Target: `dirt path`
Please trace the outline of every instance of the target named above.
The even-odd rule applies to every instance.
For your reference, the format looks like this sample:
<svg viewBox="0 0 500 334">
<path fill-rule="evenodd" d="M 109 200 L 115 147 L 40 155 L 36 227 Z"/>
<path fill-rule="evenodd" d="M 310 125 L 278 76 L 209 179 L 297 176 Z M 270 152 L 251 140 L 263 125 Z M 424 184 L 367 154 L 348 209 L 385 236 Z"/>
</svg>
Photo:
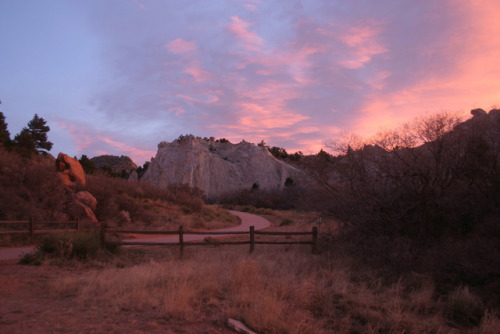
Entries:
<svg viewBox="0 0 500 334">
<path fill-rule="evenodd" d="M 22 257 L 25 254 L 29 253 L 34 250 L 35 246 L 25 246 L 27 247 L 6 248 L 0 248 L 0 261 L 5 260 L 18 259 Z"/>
<path fill-rule="evenodd" d="M 270 222 L 264 218 L 253 214 L 236 211 L 228 211 L 232 214 L 238 216 L 241 220 L 241 224 L 237 226 L 233 227 L 215 230 L 210 232 L 248 232 L 251 225 L 254 226 L 255 230 L 259 230 L 264 229 L 270 226 Z M 171 243 L 178 243 L 180 238 L 176 235 L 172 235 L 168 236 L 153 236 L 145 238 L 141 237 L 140 240 L 134 239 L 128 239 L 122 241 L 126 242 L 139 241 L 146 244 L 154 242 Z M 187 234 L 182 237 L 185 242 L 204 240 L 206 237 L 217 238 L 223 238 L 235 235 L 208 235 L 210 234 L 192 235 Z"/>
<path fill-rule="evenodd" d="M 231 214 L 238 216 L 241 220 L 241 224 L 235 227 L 227 228 L 211 231 L 212 232 L 244 232 L 249 231 L 249 227 L 253 225 L 256 231 L 270 226 L 270 222 L 264 218 L 253 214 L 236 211 L 230 211 Z M 9 248 L 0 248 L 0 261 L 7 260 L 19 259 L 25 254 L 29 253 L 35 249 L 34 245 L 25 247 Z M 161 237 L 155 237 L 141 238 L 140 241 L 146 243 L 151 242 L 178 243 L 178 236 Z M 204 240 L 206 237 L 219 238 L 227 237 L 231 235 L 184 235 L 184 242 Z M 129 239 L 123 241 L 138 241 L 135 239 Z"/>
</svg>

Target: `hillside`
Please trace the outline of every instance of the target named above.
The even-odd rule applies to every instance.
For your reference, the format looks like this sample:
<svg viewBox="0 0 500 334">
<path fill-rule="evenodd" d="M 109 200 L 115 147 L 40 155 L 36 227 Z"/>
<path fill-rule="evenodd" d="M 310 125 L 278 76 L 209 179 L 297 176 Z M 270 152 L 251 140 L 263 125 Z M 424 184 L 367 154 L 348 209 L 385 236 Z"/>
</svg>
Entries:
<svg viewBox="0 0 500 334">
<path fill-rule="evenodd" d="M 102 156 L 97 156 L 90 159 L 91 162 L 93 162 L 96 168 L 104 168 L 104 169 L 108 168 L 112 172 L 119 175 L 123 172 L 127 174 L 137 169 L 137 165 L 133 162 L 131 158 L 127 156 L 101 155 Z"/>
</svg>

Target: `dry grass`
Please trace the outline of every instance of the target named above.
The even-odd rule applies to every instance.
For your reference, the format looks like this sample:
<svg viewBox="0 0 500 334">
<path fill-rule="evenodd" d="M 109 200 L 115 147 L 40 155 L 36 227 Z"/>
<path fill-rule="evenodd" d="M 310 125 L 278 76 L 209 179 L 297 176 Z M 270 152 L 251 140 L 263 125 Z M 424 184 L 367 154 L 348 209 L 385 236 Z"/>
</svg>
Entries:
<svg viewBox="0 0 500 334">
<path fill-rule="evenodd" d="M 158 317 L 178 321 L 195 322 L 202 318 L 220 326 L 230 318 L 239 319 L 258 332 L 267 333 L 418 333 L 423 332 L 446 333 L 453 330 L 452 326 L 459 326 L 449 321 L 446 314 L 460 296 L 469 301 L 477 299 L 463 289 L 447 302 L 436 298 L 433 283 L 424 278 L 415 279 L 421 284 L 408 283 L 401 280 L 390 286 L 383 285 L 368 273 L 354 275 L 347 258 L 339 258 L 327 253 L 312 257 L 308 248 L 294 247 L 261 246 L 254 254 L 249 255 L 246 248 L 222 247 L 215 249 L 187 248 L 183 261 L 179 260 L 177 250 L 170 249 L 162 250 L 162 259 L 150 260 L 141 264 L 110 266 L 103 269 L 89 271 L 77 277 L 63 277 L 49 284 L 54 298 L 72 297 L 79 304 L 100 307 L 110 312 L 155 312 Z M 471 333 L 491 333 L 500 323 L 495 313 L 486 310 L 481 321 L 474 329 L 469 329 Z M 129 257 L 134 251 L 129 249 L 124 256 Z"/>
</svg>

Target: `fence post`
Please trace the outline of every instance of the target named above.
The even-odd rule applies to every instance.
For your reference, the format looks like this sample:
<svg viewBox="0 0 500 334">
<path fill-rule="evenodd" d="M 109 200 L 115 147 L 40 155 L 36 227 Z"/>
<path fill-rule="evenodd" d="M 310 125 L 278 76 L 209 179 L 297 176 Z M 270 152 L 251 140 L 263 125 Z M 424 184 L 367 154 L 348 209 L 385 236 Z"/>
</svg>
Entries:
<svg viewBox="0 0 500 334">
<path fill-rule="evenodd" d="M 255 236 L 254 231 L 254 226 L 250 226 L 250 253 L 253 253 L 254 249 L 255 240 L 254 237 Z"/>
<path fill-rule="evenodd" d="M 106 246 L 106 239 L 105 235 L 106 225 L 105 223 L 101 223 L 100 226 L 100 231 L 101 245 L 104 249 Z"/>
<path fill-rule="evenodd" d="M 29 224 L 29 236 L 30 240 L 31 240 L 33 233 L 33 219 L 34 218 L 30 217 Z"/>
<path fill-rule="evenodd" d="M 184 244 L 183 240 L 183 225 L 179 226 L 179 238 L 180 252 L 180 256 L 182 259 L 183 255 Z"/>
<path fill-rule="evenodd" d="M 317 254 L 317 244 L 318 234 L 318 230 L 316 226 L 314 226 L 312 230 L 312 252 L 313 254 Z"/>
</svg>

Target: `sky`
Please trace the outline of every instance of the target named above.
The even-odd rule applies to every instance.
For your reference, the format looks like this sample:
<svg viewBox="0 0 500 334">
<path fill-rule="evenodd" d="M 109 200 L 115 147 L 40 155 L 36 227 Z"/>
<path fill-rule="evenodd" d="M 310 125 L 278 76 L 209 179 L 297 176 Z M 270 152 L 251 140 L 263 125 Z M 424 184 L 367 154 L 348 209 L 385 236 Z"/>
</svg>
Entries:
<svg viewBox="0 0 500 334">
<path fill-rule="evenodd" d="M 49 140 L 54 143 L 51 154 L 63 152 L 71 156 L 128 155 L 139 165 L 155 156 L 158 143 L 187 134 L 203 137 L 227 138 L 234 144 L 242 140 L 282 147 L 291 153 L 299 150 L 307 154 L 317 153 L 332 138 L 347 131 L 367 138 L 384 129 L 391 129 L 418 116 L 444 111 L 468 114 L 474 107 L 489 110 L 500 103 L 500 1 L 496 0 L 348 0 L 195 0 L 185 1 L 163 0 L 0 0 L 0 111 L 4 114 L 12 138 L 37 114 L 45 119 L 50 127 Z"/>
</svg>

